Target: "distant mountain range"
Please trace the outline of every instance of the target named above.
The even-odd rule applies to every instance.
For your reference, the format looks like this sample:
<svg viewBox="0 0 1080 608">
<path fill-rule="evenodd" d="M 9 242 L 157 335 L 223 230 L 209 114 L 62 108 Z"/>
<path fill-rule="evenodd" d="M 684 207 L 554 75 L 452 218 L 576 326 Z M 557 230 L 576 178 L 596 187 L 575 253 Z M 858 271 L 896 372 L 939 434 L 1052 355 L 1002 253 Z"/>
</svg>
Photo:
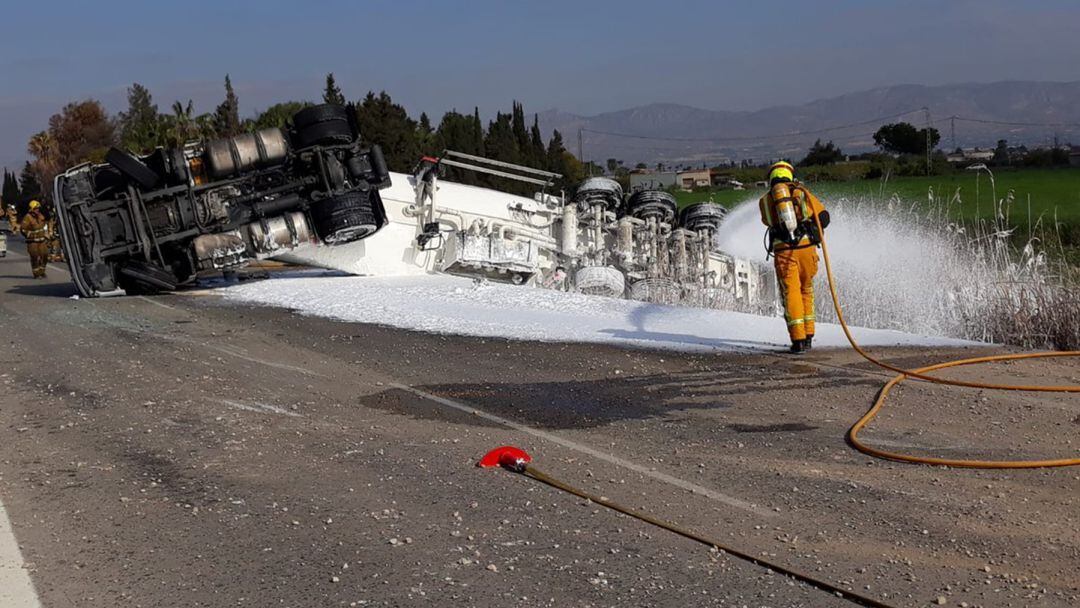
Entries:
<svg viewBox="0 0 1080 608">
<path fill-rule="evenodd" d="M 923 108 L 928 108 L 933 126 L 942 133 L 940 148 L 951 150 L 955 145 L 960 147 L 993 146 L 998 139 L 1007 139 L 1011 144 L 1050 145 L 1054 141 L 1080 143 L 1080 83 L 1006 81 L 986 84 L 961 84 L 937 86 L 901 85 L 878 88 L 792 106 L 778 106 L 755 111 L 716 111 L 675 104 L 654 104 L 590 116 L 581 116 L 550 109 L 538 115 L 543 130 L 559 129 L 569 150 L 577 154 L 580 128 L 585 158 L 603 164 L 607 158 L 617 158 L 632 166 L 636 162 L 698 165 L 723 160 L 801 158 L 815 139 L 834 140 L 845 152 L 858 153 L 873 149 L 872 133 L 883 123 L 905 121 L 923 127 L 927 119 Z M 992 124 L 996 122 L 1055 124 L 1057 126 L 1032 126 Z M 951 116 L 988 122 L 950 120 Z M 672 138 L 680 141 L 648 138 Z M 820 133 L 808 132 L 831 129 Z"/>
</svg>

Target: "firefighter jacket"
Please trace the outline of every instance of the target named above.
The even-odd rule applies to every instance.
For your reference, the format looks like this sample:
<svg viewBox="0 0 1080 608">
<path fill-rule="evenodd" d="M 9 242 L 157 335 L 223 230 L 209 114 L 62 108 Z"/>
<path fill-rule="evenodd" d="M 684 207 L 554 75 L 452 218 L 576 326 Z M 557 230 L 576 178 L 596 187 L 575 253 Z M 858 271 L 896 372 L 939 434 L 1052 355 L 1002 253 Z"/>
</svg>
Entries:
<svg viewBox="0 0 1080 608">
<path fill-rule="evenodd" d="M 49 241 L 49 233 L 48 224 L 44 216 L 38 211 L 32 211 L 23 218 L 20 226 L 20 230 L 28 243 L 43 243 Z"/>
</svg>

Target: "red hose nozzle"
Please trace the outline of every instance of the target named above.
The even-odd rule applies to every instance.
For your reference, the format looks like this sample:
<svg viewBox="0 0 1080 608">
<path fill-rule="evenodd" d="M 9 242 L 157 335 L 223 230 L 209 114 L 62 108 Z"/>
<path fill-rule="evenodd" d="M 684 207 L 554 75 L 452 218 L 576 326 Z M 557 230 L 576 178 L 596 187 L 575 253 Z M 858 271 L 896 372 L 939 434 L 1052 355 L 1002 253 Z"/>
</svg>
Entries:
<svg viewBox="0 0 1080 608">
<path fill-rule="evenodd" d="M 528 453 L 521 449 L 513 446 L 501 446 L 485 454 L 481 460 L 477 462 L 477 466 L 483 468 L 501 467 L 514 472 L 523 472 L 527 463 L 531 462 L 532 458 Z"/>
</svg>

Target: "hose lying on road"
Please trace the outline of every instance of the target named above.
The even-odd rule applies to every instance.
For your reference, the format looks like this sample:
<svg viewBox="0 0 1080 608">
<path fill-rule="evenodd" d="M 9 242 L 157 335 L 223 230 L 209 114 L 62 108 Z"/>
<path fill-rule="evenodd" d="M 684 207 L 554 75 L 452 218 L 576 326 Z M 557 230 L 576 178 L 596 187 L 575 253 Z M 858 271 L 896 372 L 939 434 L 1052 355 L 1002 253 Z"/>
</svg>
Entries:
<svg viewBox="0 0 1080 608">
<path fill-rule="evenodd" d="M 847 590 L 815 577 L 762 559 L 734 549 L 674 524 L 624 506 L 605 498 L 594 495 L 563 482 L 530 465 L 531 457 L 523 450 L 510 446 L 504 446 L 491 451 L 478 462 L 477 466 L 488 468 L 497 466 L 525 476 L 561 491 L 580 497 L 646 523 L 666 530 L 751 563 L 789 577 L 858 605 L 873 608 L 892 608 L 891 605 L 853 591 Z"/>
<path fill-rule="evenodd" d="M 945 362 L 912 370 L 903 369 L 883 362 L 870 355 L 857 343 L 845 321 L 839 300 L 823 228 L 815 214 L 832 299 L 839 322 L 848 341 L 856 352 L 871 363 L 898 374 L 883 386 L 871 408 L 849 429 L 847 437 L 853 448 L 872 456 L 902 462 L 968 468 L 1005 469 L 1073 466 L 1080 465 L 1080 457 L 1040 460 L 993 460 L 952 459 L 911 455 L 883 450 L 866 445 L 858 439 L 858 433 L 872 421 L 881 409 L 892 388 L 907 378 L 911 378 L 939 384 L 984 389 L 1039 392 L 1080 393 L 1080 385 L 1040 386 L 1008 385 L 954 380 L 927 375 L 928 372 L 947 368 L 995 362 L 1041 358 L 1080 357 L 1080 351 L 1050 351 L 978 357 Z"/>
</svg>

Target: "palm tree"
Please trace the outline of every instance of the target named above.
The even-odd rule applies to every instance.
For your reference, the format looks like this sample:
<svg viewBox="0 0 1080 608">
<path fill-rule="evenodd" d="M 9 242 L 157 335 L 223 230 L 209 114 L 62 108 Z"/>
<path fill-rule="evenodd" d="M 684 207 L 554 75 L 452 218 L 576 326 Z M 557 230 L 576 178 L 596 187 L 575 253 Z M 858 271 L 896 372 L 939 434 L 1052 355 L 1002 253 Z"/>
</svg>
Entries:
<svg viewBox="0 0 1080 608">
<path fill-rule="evenodd" d="M 51 197 L 53 177 L 59 173 L 59 155 L 55 138 L 47 131 L 41 131 L 31 137 L 28 143 L 27 150 L 35 159 L 30 166 L 41 188 L 45 201 Z"/>
<path fill-rule="evenodd" d="M 198 128 L 195 122 L 193 103 L 190 99 L 186 105 L 179 101 L 175 101 L 172 106 L 173 115 L 164 117 L 166 138 L 170 145 L 178 147 L 199 137 Z"/>
</svg>

